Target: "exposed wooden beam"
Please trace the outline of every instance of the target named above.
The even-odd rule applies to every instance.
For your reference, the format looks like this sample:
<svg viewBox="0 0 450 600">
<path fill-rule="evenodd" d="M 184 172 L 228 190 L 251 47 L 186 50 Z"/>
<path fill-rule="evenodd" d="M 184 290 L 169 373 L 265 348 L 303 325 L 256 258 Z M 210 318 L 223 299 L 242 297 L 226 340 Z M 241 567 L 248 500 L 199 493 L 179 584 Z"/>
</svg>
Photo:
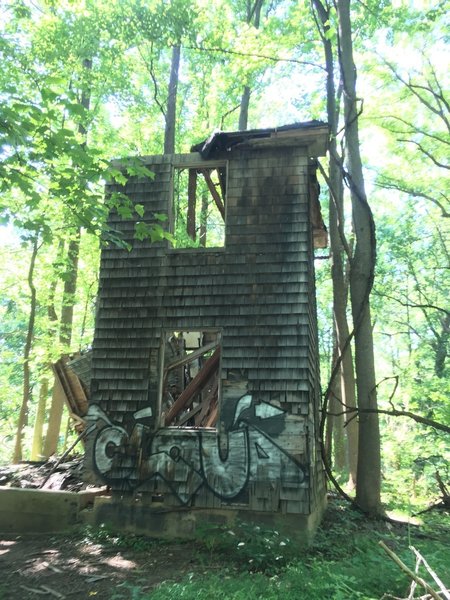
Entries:
<svg viewBox="0 0 450 600">
<path fill-rule="evenodd" d="M 218 342 L 213 342 L 201 347 L 189 354 L 178 359 L 166 366 L 164 373 L 164 376 L 166 376 L 167 372 L 177 367 L 185 365 L 200 357 L 209 351 L 214 349 L 218 346 Z"/>
<path fill-rule="evenodd" d="M 183 391 L 172 406 L 167 414 L 165 418 L 165 424 L 166 426 L 170 425 L 178 414 L 192 401 L 196 394 L 198 394 L 214 373 L 219 368 L 220 360 L 220 347 L 218 347 L 210 358 L 205 363 L 202 368 Z"/>
<path fill-rule="evenodd" d="M 211 178 L 210 171 L 206 169 L 201 169 L 200 171 L 203 175 L 207 184 L 209 190 L 222 217 L 225 222 L 225 209 L 223 201 L 218 191 Z"/>
</svg>

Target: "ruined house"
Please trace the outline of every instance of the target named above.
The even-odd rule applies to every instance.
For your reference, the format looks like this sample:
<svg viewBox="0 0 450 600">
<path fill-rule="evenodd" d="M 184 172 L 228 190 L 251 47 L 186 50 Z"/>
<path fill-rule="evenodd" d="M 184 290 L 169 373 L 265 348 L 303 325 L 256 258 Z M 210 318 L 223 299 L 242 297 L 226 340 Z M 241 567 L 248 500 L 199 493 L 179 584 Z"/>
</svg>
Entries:
<svg viewBox="0 0 450 600">
<path fill-rule="evenodd" d="M 324 506 L 325 486 L 318 441 L 319 405 L 320 401 L 313 249 L 324 245 L 326 234 L 320 214 L 315 158 L 325 154 L 329 128 L 322 122 L 307 122 L 271 129 L 215 134 L 188 154 L 142 157 L 153 177 L 130 177 L 124 186 L 108 185 L 108 193 L 123 192 L 144 210 L 143 221 L 165 213 L 174 243 L 134 240 L 136 222 L 112 213 L 109 222 L 132 246 L 131 252 L 110 244 L 102 250 L 97 322 L 93 346 L 86 468 L 92 479 L 108 484 L 113 497 L 98 507 L 98 520 L 109 520 L 141 531 L 189 533 L 199 519 L 209 516 L 257 518 L 268 523 L 285 523 L 303 536 L 316 525 Z"/>
</svg>

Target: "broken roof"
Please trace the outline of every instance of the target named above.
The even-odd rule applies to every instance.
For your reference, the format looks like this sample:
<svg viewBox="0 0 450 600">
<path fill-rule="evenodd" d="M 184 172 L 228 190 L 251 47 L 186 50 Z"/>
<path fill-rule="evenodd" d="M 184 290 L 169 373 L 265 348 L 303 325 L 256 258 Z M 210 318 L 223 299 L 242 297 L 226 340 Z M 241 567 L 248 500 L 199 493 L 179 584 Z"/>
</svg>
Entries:
<svg viewBox="0 0 450 600">
<path fill-rule="evenodd" d="M 307 146 L 311 156 L 322 156 L 326 153 L 328 137 L 328 123 L 316 120 L 306 122 L 289 124 L 273 128 L 258 129 L 230 132 L 215 132 L 206 140 L 191 147 L 191 152 L 199 152 L 203 159 L 208 159 L 223 151 L 228 151 L 237 146 Z"/>
</svg>

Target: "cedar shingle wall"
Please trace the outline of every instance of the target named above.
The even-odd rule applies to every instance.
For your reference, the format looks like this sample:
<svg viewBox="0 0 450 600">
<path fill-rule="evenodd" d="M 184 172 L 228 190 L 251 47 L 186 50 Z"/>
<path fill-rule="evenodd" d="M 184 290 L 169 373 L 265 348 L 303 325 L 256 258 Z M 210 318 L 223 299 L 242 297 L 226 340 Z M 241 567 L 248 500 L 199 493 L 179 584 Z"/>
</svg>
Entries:
<svg viewBox="0 0 450 600">
<path fill-rule="evenodd" d="M 302 148 L 272 148 L 261 150 L 242 150 L 227 153 L 228 169 L 226 247 L 219 250 L 173 251 L 164 243 L 136 242 L 133 238 L 134 224 L 111 215 L 111 225 L 121 230 L 134 248 L 129 252 L 113 247 L 102 250 L 98 314 L 93 350 L 91 403 L 99 404 L 115 422 L 124 423 L 128 414 L 150 405 L 157 411 L 160 339 L 163 330 L 199 330 L 217 328 L 222 330 L 222 356 L 221 360 L 223 403 L 231 396 L 229 372 L 239 370 L 247 381 L 248 390 L 256 399 L 276 403 L 293 415 L 308 415 L 312 430 L 316 427 L 313 403 L 317 398 L 317 354 L 311 231 L 308 198 L 308 158 Z M 167 212 L 171 189 L 172 161 L 179 163 L 183 156 L 149 157 L 148 166 L 155 174 L 154 180 L 130 179 L 123 191 L 137 203 L 144 204 L 147 216 L 154 212 Z M 285 491 L 284 510 L 291 512 L 307 512 L 308 497 L 307 493 L 293 511 L 287 508 L 296 493 Z M 299 456 L 315 470 L 318 466 L 314 441 L 308 440 L 311 456 Z M 278 501 L 269 490 L 259 503 L 272 508 Z M 225 405 L 221 415 L 228 415 Z"/>
</svg>

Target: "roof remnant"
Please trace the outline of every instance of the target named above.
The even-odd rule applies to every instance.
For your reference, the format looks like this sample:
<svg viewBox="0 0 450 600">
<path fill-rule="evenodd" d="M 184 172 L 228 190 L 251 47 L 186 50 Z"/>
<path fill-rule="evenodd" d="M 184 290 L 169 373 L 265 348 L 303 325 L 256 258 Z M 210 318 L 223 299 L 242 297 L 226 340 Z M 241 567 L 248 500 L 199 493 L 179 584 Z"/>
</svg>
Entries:
<svg viewBox="0 0 450 600">
<path fill-rule="evenodd" d="M 216 131 L 206 140 L 191 147 L 191 152 L 199 152 L 202 158 L 206 160 L 212 158 L 218 153 L 228 151 L 237 146 L 273 145 L 282 145 L 286 146 L 293 145 L 300 146 L 305 145 L 323 149 L 315 154 L 319 155 L 325 154 L 327 137 L 322 134 L 328 133 L 328 124 L 318 120 L 311 121 L 294 123 L 273 128 L 255 129 L 244 131 L 226 132 Z"/>
</svg>

